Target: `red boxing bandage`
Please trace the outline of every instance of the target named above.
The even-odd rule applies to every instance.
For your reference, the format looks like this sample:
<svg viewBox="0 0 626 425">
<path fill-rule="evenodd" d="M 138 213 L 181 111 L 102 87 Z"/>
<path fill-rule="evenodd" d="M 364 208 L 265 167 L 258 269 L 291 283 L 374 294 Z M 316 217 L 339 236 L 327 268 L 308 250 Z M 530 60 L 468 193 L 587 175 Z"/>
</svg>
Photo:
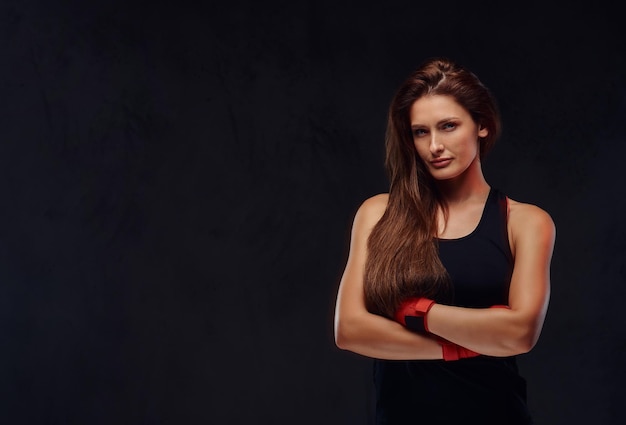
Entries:
<svg viewBox="0 0 626 425">
<path fill-rule="evenodd" d="M 479 356 L 480 354 L 448 341 L 442 341 L 442 347 L 443 357 L 444 361 L 455 361 L 461 359 L 475 357 Z"/>
<path fill-rule="evenodd" d="M 423 297 L 419 298 L 410 298 L 402 302 L 395 314 L 395 320 L 412 331 L 424 333 L 429 332 L 427 322 L 426 315 L 435 303 L 435 301 Z"/>
</svg>

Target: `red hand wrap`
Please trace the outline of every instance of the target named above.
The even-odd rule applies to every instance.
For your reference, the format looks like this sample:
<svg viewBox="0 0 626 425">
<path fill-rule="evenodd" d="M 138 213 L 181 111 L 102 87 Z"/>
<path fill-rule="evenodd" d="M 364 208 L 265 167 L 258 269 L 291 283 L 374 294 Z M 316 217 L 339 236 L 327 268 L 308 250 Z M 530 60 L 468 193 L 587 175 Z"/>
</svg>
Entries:
<svg viewBox="0 0 626 425">
<path fill-rule="evenodd" d="M 436 302 L 427 298 L 422 297 L 420 298 L 410 298 L 402 302 L 394 317 L 396 321 L 406 327 L 418 332 L 429 331 L 428 328 L 426 316 L 429 310 Z M 419 320 L 414 320 L 415 318 Z"/>
<path fill-rule="evenodd" d="M 480 354 L 448 341 L 444 341 L 442 344 L 443 359 L 446 361 L 455 361 L 461 359 L 475 357 L 479 356 Z"/>
</svg>

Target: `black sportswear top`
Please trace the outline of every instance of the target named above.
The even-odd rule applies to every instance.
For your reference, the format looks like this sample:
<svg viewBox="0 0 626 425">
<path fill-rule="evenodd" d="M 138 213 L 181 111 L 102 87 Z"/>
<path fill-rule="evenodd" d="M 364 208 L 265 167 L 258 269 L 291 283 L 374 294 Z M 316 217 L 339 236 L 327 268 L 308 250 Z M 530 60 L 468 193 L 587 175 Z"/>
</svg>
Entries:
<svg viewBox="0 0 626 425">
<path fill-rule="evenodd" d="M 482 356 L 455 361 L 429 360 L 400 361 L 374 359 L 374 385 L 376 392 L 376 425 L 449 424 L 474 423 L 484 425 L 525 425 L 533 423 L 526 404 L 526 382 L 519 374 L 515 357 L 494 357 Z M 451 278 L 454 294 L 453 305 L 476 308 L 508 304 L 508 294 L 513 265 L 513 261 L 507 237 L 507 208 L 505 195 L 496 189 L 491 188 L 479 224 L 469 235 L 456 239 L 439 239 L 439 255 Z"/>
</svg>

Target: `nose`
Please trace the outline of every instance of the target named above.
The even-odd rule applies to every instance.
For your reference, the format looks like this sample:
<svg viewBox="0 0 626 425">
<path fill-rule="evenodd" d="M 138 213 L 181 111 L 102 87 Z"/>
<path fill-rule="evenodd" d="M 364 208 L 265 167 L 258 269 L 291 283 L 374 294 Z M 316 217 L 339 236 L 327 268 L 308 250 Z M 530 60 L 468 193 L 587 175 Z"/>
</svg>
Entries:
<svg viewBox="0 0 626 425">
<path fill-rule="evenodd" d="M 434 131 L 431 136 L 430 144 L 429 146 L 430 152 L 434 155 L 439 154 L 444 151 L 444 146 L 439 141 L 436 137 Z"/>
</svg>

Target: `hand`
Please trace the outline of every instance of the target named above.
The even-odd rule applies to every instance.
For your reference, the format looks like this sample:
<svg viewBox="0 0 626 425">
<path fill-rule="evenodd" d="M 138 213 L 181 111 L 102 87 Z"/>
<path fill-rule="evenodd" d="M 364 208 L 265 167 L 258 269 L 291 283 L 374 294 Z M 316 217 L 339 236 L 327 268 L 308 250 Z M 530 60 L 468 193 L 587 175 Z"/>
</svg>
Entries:
<svg viewBox="0 0 626 425">
<path fill-rule="evenodd" d="M 431 307 L 436 303 L 428 298 L 421 297 L 419 298 L 413 297 L 402 302 L 396 312 L 394 317 L 396 321 L 411 330 L 415 332 L 427 333 L 428 331 L 426 316 Z"/>
</svg>

